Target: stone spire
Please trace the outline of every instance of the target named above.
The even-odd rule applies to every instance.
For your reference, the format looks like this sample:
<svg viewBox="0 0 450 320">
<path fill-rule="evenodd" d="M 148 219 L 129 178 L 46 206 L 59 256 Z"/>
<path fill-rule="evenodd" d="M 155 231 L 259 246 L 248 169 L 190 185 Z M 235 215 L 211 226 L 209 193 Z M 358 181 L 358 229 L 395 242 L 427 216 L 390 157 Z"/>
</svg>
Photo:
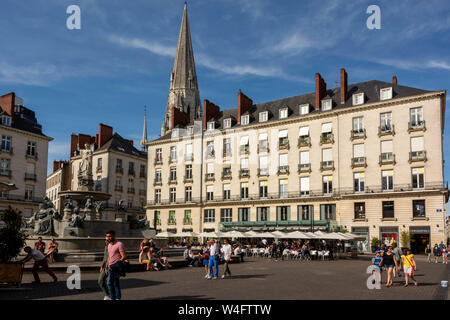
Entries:
<svg viewBox="0 0 450 320">
<path fill-rule="evenodd" d="M 187 12 L 187 4 L 185 3 L 176 52 L 173 69 L 171 73 L 169 94 L 164 121 L 161 130 L 161 134 L 165 135 L 168 131 L 172 129 L 172 108 L 174 107 L 184 112 L 188 115 L 190 121 L 201 118 L 201 104 L 198 87 L 193 50 Z"/>
<path fill-rule="evenodd" d="M 147 123 L 146 116 L 146 106 L 144 106 L 144 119 L 143 132 L 142 139 L 140 143 L 143 151 L 147 152 L 148 148 L 147 145 L 148 141 L 147 136 L 147 126 L 146 121 Z"/>
</svg>

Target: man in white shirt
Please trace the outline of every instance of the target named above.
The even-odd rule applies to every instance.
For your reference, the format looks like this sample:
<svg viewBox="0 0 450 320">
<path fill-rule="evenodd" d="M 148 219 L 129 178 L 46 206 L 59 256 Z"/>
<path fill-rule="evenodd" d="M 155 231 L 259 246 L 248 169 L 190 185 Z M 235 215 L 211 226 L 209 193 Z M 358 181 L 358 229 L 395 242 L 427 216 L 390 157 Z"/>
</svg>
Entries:
<svg viewBox="0 0 450 320">
<path fill-rule="evenodd" d="M 229 277 L 231 277 L 231 273 L 229 267 L 229 262 L 231 261 L 232 249 L 232 248 L 227 239 L 225 239 L 221 250 L 223 254 L 224 264 L 224 272 L 222 276 L 222 280 L 228 274 Z"/>
<path fill-rule="evenodd" d="M 21 260 L 22 264 L 32 259 L 34 259 L 34 264 L 32 269 L 32 273 L 34 277 L 34 279 L 33 283 L 40 283 L 40 279 L 37 272 L 40 266 L 45 271 L 52 277 L 54 282 L 57 282 L 57 278 L 54 272 L 50 269 L 49 270 L 48 264 L 47 257 L 50 252 L 45 255 L 41 252 L 39 250 L 33 249 L 28 246 L 24 248 L 24 250 L 27 254 L 25 258 Z"/>
</svg>

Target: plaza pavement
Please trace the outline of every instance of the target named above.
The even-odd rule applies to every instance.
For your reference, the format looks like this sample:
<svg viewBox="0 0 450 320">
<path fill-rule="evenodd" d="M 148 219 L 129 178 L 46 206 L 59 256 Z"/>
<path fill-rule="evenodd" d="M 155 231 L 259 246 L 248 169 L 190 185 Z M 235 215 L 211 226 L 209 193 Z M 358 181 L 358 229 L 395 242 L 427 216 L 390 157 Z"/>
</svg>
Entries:
<svg viewBox="0 0 450 320">
<path fill-rule="evenodd" d="M 270 261 L 264 258 L 247 258 L 244 263 L 232 264 L 230 268 L 233 275 L 232 279 L 208 280 L 204 279 L 204 269 L 194 267 L 155 272 L 134 272 L 121 279 L 123 300 L 160 299 L 231 299 L 235 300 L 260 299 L 292 299 L 296 300 L 311 299 L 390 299 L 418 299 L 449 300 L 448 289 L 439 287 L 441 280 L 448 280 L 450 267 L 441 263 L 431 265 L 425 261 L 425 257 L 421 256 L 416 259 L 418 263 L 416 277 L 420 286 L 403 288 L 403 278 L 395 278 L 393 287 L 370 290 L 366 288 L 366 269 L 370 262 L 362 259 L 350 260 L 300 262 L 296 261 Z M 26 272 L 23 277 L 23 284 L 21 288 L 0 288 L 0 300 L 13 299 L 54 299 L 99 300 L 104 297 L 97 285 L 98 272 L 84 271 L 81 276 L 81 290 L 69 290 L 66 286 L 66 280 L 69 274 L 57 272 L 59 283 L 50 282 L 51 278 L 45 273 L 40 273 L 42 284 L 30 284 L 33 279 L 31 273 Z M 220 273 L 224 269 L 220 265 Z"/>
</svg>

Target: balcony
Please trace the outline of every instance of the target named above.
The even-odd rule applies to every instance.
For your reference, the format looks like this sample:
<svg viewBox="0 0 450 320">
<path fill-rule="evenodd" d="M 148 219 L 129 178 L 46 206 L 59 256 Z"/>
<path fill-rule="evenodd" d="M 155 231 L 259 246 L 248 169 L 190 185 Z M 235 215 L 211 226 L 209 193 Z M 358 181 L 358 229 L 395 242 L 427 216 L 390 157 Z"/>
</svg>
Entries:
<svg viewBox="0 0 450 320">
<path fill-rule="evenodd" d="M 352 158 L 352 162 L 351 166 L 352 168 L 359 167 L 367 167 L 366 157 L 354 157 L 356 158 Z"/>
<path fill-rule="evenodd" d="M 163 162 L 162 158 L 155 158 L 154 163 L 154 165 L 162 165 L 163 163 Z"/>
<path fill-rule="evenodd" d="M 189 183 L 193 182 L 193 178 L 192 175 L 190 176 L 185 176 L 183 182 L 185 183 Z"/>
<path fill-rule="evenodd" d="M 413 122 L 408 122 L 408 132 L 421 131 L 426 131 L 425 121 L 423 120 L 419 121 Z"/>
<path fill-rule="evenodd" d="M 162 185 L 162 180 L 160 179 L 154 179 L 153 185 L 155 186 L 159 186 Z"/>
<path fill-rule="evenodd" d="M 176 163 L 177 162 L 177 158 L 175 157 L 169 157 L 169 161 L 168 159 L 169 164 Z"/>
<path fill-rule="evenodd" d="M 206 159 L 214 159 L 215 157 L 215 151 L 213 150 L 209 150 L 211 151 L 207 151 L 206 154 Z"/>
<path fill-rule="evenodd" d="M 289 148 L 289 140 L 286 138 L 281 138 L 283 139 L 279 139 L 278 148 L 278 150 L 289 150 L 290 146 Z"/>
<path fill-rule="evenodd" d="M 289 166 L 287 165 L 283 166 L 279 166 L 278 168 L 278 172 L 277 173 L 278 175 L 285 174 L 289 174 Z"/>
<path fill-rule="evenodd" d="M 176 225 L 176 219 L 172 218 L 169 218 L 168 221 L 168 225 Z"/>
<path fill-rule="evenodd" d="M 135 170 L 133 169 L 129 169 L 128 171 L 128 175 L 135 176 Z"/>
<path fill-rule="evenodd" d="M 229 149 L 224 149 L 223 152 L 223 157 L 231 157 L 232 155 L 231 150 Z"/>
<path fill-rule="evenodd" d="M 240 169 L 239 175 L 241 179 L 242 178 L 249 177 L 249 169 Z"/>
<path fill-rule="evenodd" d="M 192 219 L 190 218 L 184 218 L 183 221 L 183 225 L 192 225 Z"/>
<path fill-rule="evenodd" d="M 177 180 L 176 176 L 172 176 L 174 177 L 169 177 L 168 182 L 168 184 L 176 184 L 177 182 Z"/>
<path fill-rule="evenodd" d="M 416 162 L 427 162 L 426 151 L 416 151 L 414 152 L 410 152 L 409 155 L 409 163 Z"/>
<path fill-rule="evenodd" d="M 96 173 L 102 173 L 102 167 L 100 166 L 99 165 L 96 169 Z"/>
<path fill-rule="evenodd" d="M 11 173 L 13 172 L 9 169 L 0 169 L 0 176 L 2 176 L 11 177 L 12 175 Z"/>
<path fill-rule="evenodd" d="M 38 158 L 38 153 L 36 152 L 32 153 L 26 153 L 25 157 L 29 159 L 32 159 L 37 160 Z"/>
<path fill-rule="evenodd" d="M 368 221 L 365 215 L 365 213 L 366 212 L 358 211 L 354 213 L 354 217 L 353 222 L 366 222 Z"/>
<path fill-rule="evenodd" d="M 249 153 L 249 145 L 241 145 L 240 148 L 240 155 L 248 155 Z"/>
<path fill-rule="evenodd" d="M 13 149 L 11 146 L 10 148 L 6 148 L 2 149 L 4 148 L 1 149 L 1 153 L 4 153 L 13 154 Z"/>
<path fill-rule="evenodd" d="M 133 187 L 131 188 L 127 188 L 127 193 L 132 194 L 136 193 L 135 192 L 135 188 Z"/>
<path fill-rule="evenodd" d="M 298 147 L 311 147 L 311 140 L 309 136 L 301 136 L 300 138 L 299 136 L 298 143 Z"/>
<path fill-rule="evenodd" d="M 205 176 L 205 181 L 215 181 L 215 177 L 214 173 L 206 173 Z"/>
<path fill-rule="evenodd" d="M 115 191 L 122 192 L 123 191 L 123 187 L 121 186 L 117 186 L 116 184 L 115 189 Z"/>
<path fill-rule="evenodd" d="M 269 169 L 267 168 L 259 168 L 258 171 L 258 175 L 259 177 L 264 176 L 269 176 Z"/>
<path fill-rule="evenodd" d="M 37 177 L 36 178 L 36 174 L 32 173 L 25 173 L 24 179 L 27 180 L 36 181 Z"/>
<path fill-rule="evenodd" d="M 123 167 L 116 167 L 116 173 L 118 173 L 123 174 Z"/>
<path fill-rule="evenodd" d="M 144 189 L 140 189 L 139 191 L 139 195 L 144 196 L 146 196 L 146 190 Z"/>
<path fill-rule="evenodd" d="M 334 143 L 334 137 L 333 133 L 322 133 L 322 135 L 320 137 L 320 145 Z"/>
<path fill-rule="evenodd" d="M 222 180 L 229 179 L 233 178 L 232 177 L 231 167 L 227 167 L 230 169 L 228 170 L 224 170 L 222 173 Z"/>
<path fill-rule="evenodd" d="M 334 161 L 322 161 L 320 165 L 320 169 L 321 171 L 330 170 L 334 170 Z"/>
<path fill-rule="evenodd" d="M 309 163 L 305 164 L 299 164 L 298 167 L 298 172 L 301 173 L 307 172 L 311 172 L 311 164 Z"/>
<path fill-rule="evenodd" d="M 263 140 L 261 140 L 265 142 L 260 142 L 257 146 L 257 152 L 260 153 L 265 153 L 269 152 L 268 142 Z"/>
<path fill-rule="evenodd" d="M 393 152 L 389 152 L 387 153 L 382 153 L 379 157 L 379 163 L 380 167 L 382 165 L 391 164 L 395 165 L 396 161 L 395 160 L 395 154 L 391 153 Z"/>
<path fill-rule="evenodd" d="M 354 130 L 356 129 L 352 130 L 351 131 L 351 140 L 360 139 L 366 139 L 366 131 L 367 130 L 363 129 Z"/>
<path fill-rule="evenodd" d="M 395 135 L 395 129 L 394 125 L 389 126 L 385 125 L 386 126 L 379 126 L 378 129 L 378 135 L 379 137 L 387 135 Z"/>
</svg>

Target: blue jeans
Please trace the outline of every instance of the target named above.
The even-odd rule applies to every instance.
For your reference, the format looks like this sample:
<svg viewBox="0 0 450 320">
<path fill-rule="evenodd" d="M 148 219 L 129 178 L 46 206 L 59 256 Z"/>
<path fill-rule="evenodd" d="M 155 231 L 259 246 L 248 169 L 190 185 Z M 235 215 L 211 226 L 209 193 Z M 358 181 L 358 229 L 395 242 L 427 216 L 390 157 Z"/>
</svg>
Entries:
<svg viewBox="0 0 450 320">
<path fill-rule="evenodd" d="M 111 300 L 120 300 L 121 298 L 120 280 L 120 275 L 119 270 L 118 263 L 111 265 L 108 269 L 108 276 L 107 280 L 108 292 L 109 290 Z"/>
<path fill-rule="evenodd" d="M 209 263 L 210 277 L 213 277 L 213 273 L 215 273 L 214 277 L 218 278 L 218 272 L 219 274 L 218 265 L 218 261 L 216 261 L 215 257 L 211 256 L 209 260 Z M 215 270 L 213 272 L 213 266 Z"/>
</svg>

